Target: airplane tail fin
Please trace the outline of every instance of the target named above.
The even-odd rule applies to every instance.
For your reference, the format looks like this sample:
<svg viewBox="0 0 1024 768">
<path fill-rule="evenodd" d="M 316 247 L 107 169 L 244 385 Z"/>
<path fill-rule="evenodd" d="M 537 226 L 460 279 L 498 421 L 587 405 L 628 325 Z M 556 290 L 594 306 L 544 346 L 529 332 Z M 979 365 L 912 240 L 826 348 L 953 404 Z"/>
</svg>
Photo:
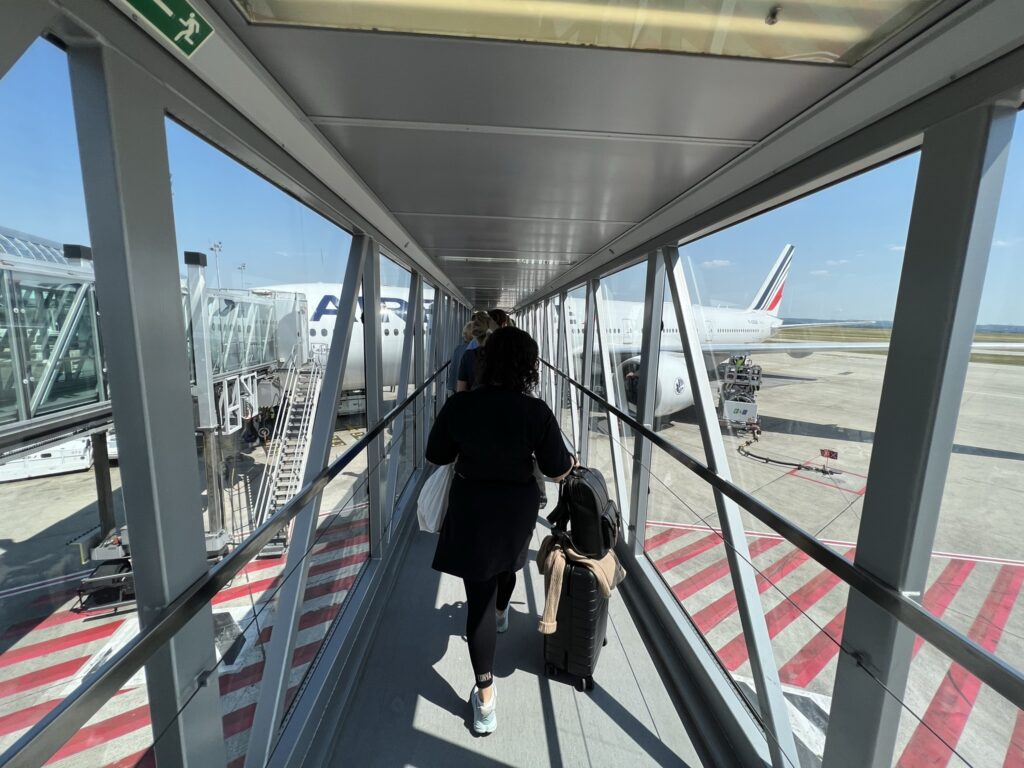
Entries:
<svg viewBox="0 0 1024 768">
<path fill-rule="evenodd" d="M 782 297 L 784 285 L 791 265 L 793 253 L 795 249 L 793 245 L 787 243 L 761 287 L 755 295 L 755 299 L 748 309 L 766 312 L 777 317 Z"/>
</svg>

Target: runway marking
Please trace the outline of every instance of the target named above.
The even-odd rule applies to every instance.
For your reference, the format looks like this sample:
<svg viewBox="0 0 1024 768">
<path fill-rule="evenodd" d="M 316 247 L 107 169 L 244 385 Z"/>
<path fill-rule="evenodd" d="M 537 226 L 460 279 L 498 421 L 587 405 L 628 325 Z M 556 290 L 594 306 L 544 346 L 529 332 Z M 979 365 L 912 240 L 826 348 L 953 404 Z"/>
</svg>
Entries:
<svg viewBox="0 0 1024 768">
<path fill-rule="evenodd" d="M 865 496 L 867 476 L 846 470 L 836 470 L 836 474 L 829 477 L 837 482 L 829 482 L 808 476 L 799 469 L 795 468 L 786 473 L 786 475 L 844 492 L 859 496 Z M 839 477 L 855 477 L 865 481 L 857 487 L 844 487 L 838 484 Z M 820 465 L 815 463 L 816 457 L 803 462 L 803 466 L 811 469 L 815 469 Z"/>
<path fill-rule="evenodd" d="M 323 537 L 313 552 L 309 573 L 311 580 L 304 593 L 303 600 L 311 606 L 299 616 L 299 631 L 312 631 L 320 636 L 298 648 L 293 655 L 292 669 L 312 661 L 324 638 L 318 627 L 328 627 L 342 609 L 345 596 L 359 574 L 345 571 L 369 560 L 368 536 L 358 530 L 367 526 L 366 518 L 345 526 L 349 537 L 337 541 Z M 133 735 L 127 744 L 121 739 L 148 726 L 148 706 L 141 706 L 81 729 L 53 759 L 62 760 L 102 744 L 104 756 L 115 757 L 121 742 L 126 750 L 140 740 Z M 118 626 L 124 626 L 124 619 L 119 616 L 105 623 L 13 649 L 0 656 L 0 666 L 10 667 L 65 648 L 90 644 L 116 633 Z M 17 693 L 73 678 L 92 656 L 84 655 L 77 659 L 30 672 L 2 683 L 0 703 Z M 253 597 L 264 606 L 271 596 L 267 591 L 279 583 L 284 574 L 269 575 L 272 567 L 282 571 L 286 562 L 279 560 L 260 570 L 271 577 L 222 591 L 213 601 L 218 604 L 229 603 L 236 597 L 247 601 Z M 29 727 L 61 701 L 61 696 L 46 701 L 34 702 L 0 719 L 0 737 Z M 232 693 L 259 682 L 261 675 L 249 665 L 236 672 L 226 672 L 221 678 L 226 693 Z M 237 735 L 251 727 L 255 702 L 225 714 L 225 735 Z M 142 750 L 109 764 L 115 766 L 152 765 L 151 750 Z M 62 625 L 82 616 L 66 610 L 56 622 L 52 616 L 40 622 L 48 628 Z M 265 642 L 270 636 L 274 619 L 271 615 L 256 642 Z M 332 597 L 329 605 L 321 605 L 324 597 Z M 123 689 L 118 695 L 133 693 L 133 689 Z M 228 765 L 241 764 L 237 759 Z M 298 689 L 289 690 L 289 697 Z"/>
<path fill-rule="evenodd" d="M 724 577 L 729 571 L 729 563 L 727 558 L 722 558 L 704 569 L 676 584 L 672 589 L 678 600 L 686 599 L 705 587 Z M 749 549 L 751 557 L 755 557 L 780 544 L 780 540 L 769 539 L 765 538 L 752 543 Z"/>
<path fill-rule="evenodd" d="M 916 727 L 898 762 L 898 768 L 917 768 L 921 766 L 945 766 L 953 756 L 946 744 L 956 747 L 981 689 L 981 681 L 955 662 L 950 666 L 922 719 L 923 723 Z M 1003 565 L 969 633 L 969 637 L 988 651 L 994 652 L 1024 581 L 1024 570 Z M 941 742 L 931 731 L 942 737 Z"/>
<path fill-rule="evenodd" d="M 845 622 L 846 611 L 844 607 L 821 631 L 818 631 L 804 646 L 779 669 L 779 676 L 782 683 L 804 688 L 819 674 L 838 653 Z"/>
<path fill-rule="evenodd" d="M 692 619 L 700 631 L 705 634 L 738 609 L 734 591 L 730 591 L 703 609 L 692 615 Z M 772 586 L 774 582 L 779 581 L 800 566 L 810 558 L 800 550 L 794 550 L 762 571 L 756 578 L 759 593 L 763 593 Z"/>
<path fill-rule="evenodd" d="M 114 633 L 122 621 L 108 623 L 48 640 L 9 650 L 0 655 L 0 667 L 5 667 L 54 653 L 108 637 Z"/>
<path fill-rule="evenodd" d="M 769 637 L 773 638 L 797 619 L 801 617 L 820 600 L 840 583 L 841 579 L 830 571 L 822 570 L 772 609 L 765 615 Z M 737 670 L 748 658 L 745 635 L 741 632 L 717 651 L 717 655 L 729 671 Z M 853 549 L 843 555 L 852 559 Z"/>
<path fill-rule="evenodd" d="M 1007 565 L 1024 566 L 1024 560 L 942 551 L 936 550 L 932 552 L 932 557 L 943 559 L 955 559 L 968 560 L 979 563 L 988 563 L 1000 565 Z M 666 521 L 647 521 L 647 527 L 655 527 L 676 528 L 686 530 L 703 531 L 712 530 L 721 535 L 721 529 L 708 527 L 704 525 L 677 523 Z M 748 538 L 772 538 L 786 540 L 780 534 L 769 532 L 745 531 Z M 855 542 L 831 539 L 817 538 L 819 542 L 835 547 L 849 547 L 854 546 Z"/>
<path fill-rule="evenodd" d="M 781 682 L 805 689 L 839 653 L 846 612 L 845 607 L 834 618 L 779 669 Z M 926 611 L 939 618 L 943 617 L 948 606 L 965 582 L 975 563 L 963 560 L 951 560 L 940 575 L 925 593 L 922 603 Z M 916 656 L 924 640 L 917 636 L 912 656 Z"/>
<path fill-rule="evenodd" d="M 697 541 L 687 545 L 676 551 L 658 559 L 654 564 L 659 571 L 664 572 L 710 549 L 723 542 L 722 537 L 715 533 L 710 533 Z"/>
<path fill-rule="evenodd" d="M 645 551 L 650 551 L 659 547 L 686 533 L 681 529 L 670 528 L 650 536 L 645 541 Z"/>
<path fill-rule="evenodd" d="M 1002 768 L 1024 768 L 1024 711 L 1019 711 L 1004 763 Z"/>
<path fill-rule="evenodd" d="M 941 618 L 975 566 L 975 562 L 968 560 L 951 560 L 933 584 L 926 590 L 922 603 L 923 607 L 934 616 Z M 919 636 L 915 638 L 913 653 L 914 657 L 918 653 L 925 640 Z"/>
<path fill-rule="evenodd" d="M 75 674 L 81 666 L 89 660 L 90 656 L 84 656 L 56 664 L 4 681 L 0 683 L 0 699 L 5 699 L 13 695 L 61 681 Z"/>
</svg>

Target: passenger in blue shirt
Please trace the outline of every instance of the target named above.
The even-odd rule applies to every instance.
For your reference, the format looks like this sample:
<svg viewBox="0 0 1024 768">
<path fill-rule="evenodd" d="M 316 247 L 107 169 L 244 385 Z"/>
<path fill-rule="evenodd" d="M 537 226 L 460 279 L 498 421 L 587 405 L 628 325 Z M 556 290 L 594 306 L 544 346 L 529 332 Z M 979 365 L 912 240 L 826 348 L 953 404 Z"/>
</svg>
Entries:
<svg viewBox="0 0 1024 768">
<path fill-rule="evenodd" d="M 474 388 L 476 384 L 476 366 L 479 356 L 479 349 L 485 345 L 488 336 L 496 329 L 496 325 L 486 312 L 477 312 L 471 322 L 471 328 L 472 340 L 468 343 L 460 361 L 456 385 L 456 392 L 468 391 Z"/>
<path fill-rule="evenodd" d="M 463 337 L 464 341 L 457 346 L 453 353 L 447 376 L 447 387 L 450 395 L 455 392 L 459 368 L 462 357 L 469 343 L 473 340 L 472 333 L 472 322 L 467 322 L 463 329 Z"/>
</svg>

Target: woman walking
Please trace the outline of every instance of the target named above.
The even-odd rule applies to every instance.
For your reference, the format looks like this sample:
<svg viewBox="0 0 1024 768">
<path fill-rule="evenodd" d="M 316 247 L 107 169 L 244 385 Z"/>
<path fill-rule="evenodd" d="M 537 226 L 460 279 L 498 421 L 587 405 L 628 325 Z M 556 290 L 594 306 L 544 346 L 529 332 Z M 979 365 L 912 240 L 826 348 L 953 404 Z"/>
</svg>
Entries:
<svg viewBox="0 0 1024 768">
<path fill-rule="evenodd" d="M 510 599 L 516 582 L 516 572 L 524 566 L 537 517 L 539 490 L 533 475 L 533 458 L 545 475 L 559 481 L 571 471 L 575 461 L 566 448 L 556 419 L 544 401 L 529 395 L 538 383 L 538 350 L 536 342 L 524 331 L 509 326 L 492 332 L 480 358 L 479 388 L 452 396 L 443 407 L 429 435 L 425 458 L 436 464 L 456 463 L 447 512 L 440 534 L 432 568 L 464 579 L 467 599 L 467 639 L 476 682 L 471 695 L 474 732 L 489 733 L 496 729 L 496 693 L 492 675 L 497 633 L 507 631 Z"/>
</svg>

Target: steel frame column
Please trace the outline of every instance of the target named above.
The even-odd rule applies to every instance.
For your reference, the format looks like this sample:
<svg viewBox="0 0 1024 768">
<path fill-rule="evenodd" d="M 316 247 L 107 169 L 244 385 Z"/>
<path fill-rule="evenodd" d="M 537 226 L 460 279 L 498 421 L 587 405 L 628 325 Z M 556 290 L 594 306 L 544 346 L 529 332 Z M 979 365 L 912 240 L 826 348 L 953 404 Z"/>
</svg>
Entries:
<svg viewBox="0 0 1024 768">
<path fill-rule="evenodd" d="M 402 357 L 400 363 L 399 378 L 395 404 L 396 408 L 407 399 L 409 390 L 409 379 L 412 374 L 415 336 L 408 331 L 411 324 L 414 328 L 421 309 L 422 283 L 419 273 L 413 272 L 406 315 L 406 332 L 403 338 Z M 404 414 L 392 423 L 391 452 L 387 465 L 385 504 L 385 514 L 390 522 L 385 533 L 390 540 L 390 532 L 397 521 L 395 516 L 397 496 L 401 489 L 397 488 L 398 478 L 401 461 L 402 441 L 407 416 Z M 410 324 L 409 317 L 413 319 Z"/>
<path fill-rule="evenodd" d="M 586 286 L 584 337 L 582 384 L 588 388 L 593 388 L 593 353 L 595 337 L 596 313 L 596 292 L 599 282 L 595 280 L 588 280 Z M 586 466 L 589 461 L 589 442 L 591 422 L 590 414 L 592 405 L 589 397 L 583 394 L 580 398 L 581 423 L 579 450 L 579 462 Z"/>
<path fill-rule="evenodd" d="M 660 249 L 648 254 L 645 287 L 646 299 L 644 309 L 639 377 L 640 385 L 636 419 L 646 427 L 653 430 L 660 357 L 665 284 L 665 259 Z M 652 445 L 641 435 L 636 433 L 634 440 L 632 485 L 630 498 L 632 514 L 631 524 L 638 533 L 634 540 L 634 551 L 637 556 L 643 556 L 648 506 L 652 455 Z"/>
<path fill-rule="evenodd" d="M 856 551 L 856 564 L 907 596 L 920 596 L 925 586 L 992 239 L 1016 114 L 1013 106 L 983 106 L 949 119 L 925 132 L 872 453 Z M 893 756 L 915 634 L 853 589 L 849 595 L 843 645 L 858 657 L 840 654 L 824 756 L 826 766 L 889 766 Z M 912 396 L 904 384 L 915 380 Z"/>
<path fill-rule="evenodd" d="M 99 431 L 90 436 L 92 450 L 94 479 L 97 492 L 97 507 L 101 541 L 116 530 L 116 520 L 114 507 L 107 440 L 107 431 Z"/>
<path fill-rule="evenodd" d="M 556 296 L 545 301 L 544 312 L 545 330 L 544 334 L 545 342 L 545 351 L 544 358 L 553 363 L 556 359 L 555 340 L 557 336 L 557 317 L 554 303 Z M 556 391 L 556 377 L 552 369 L 546 369 L 547 385 L 546 389 L 547 395 L 547 402 L 553 413 L 557 414 Z"/>
<path fill-rule="evenodd" d="M 569 404 L 573 434 L 573 445 L 575 450 L 579 451 L 581 429 L 579 408 L 580 400 L 580 393 L 578 389 L 568 385 Z M 579 382 L 574 350 L 573 340 L 576 334 L 574 334 L 571 325 L 567 324 L 565 341 L 567 361 L 566 370 L 570 379 Z"/>
<path fill-rule="evenodd" d="M 367 429 L 376 426 L 383 414 L 383 385 L 380 289 L 380 251 L 376 242 L 371 241 L 370 250 L 367 254 L 362 276 L 364 351 Z M 389 518 L 385 519 L 382 500 L 384 493 L 382 477 L 382 464 L 384 456 L 384 435 L 378 435 L 367 448 L 367 474 L 370 557 L 380 559 L 386 544 L 386 525 Z"/>
<path fill-rule="evenodd" d="M 435 303 L 440 311 L 435 311 L 434 320 L 435 324 L 432 333 L 432 373 L 437 370 L 443 359 L 444 340 L 448 314 L 451 310 L 451 303 L 447 294 L 439 288 Z M 431 417 L 431 425 L 447 396 L 447 388 L 446 383 L 435 381 L 431 388 L 433 392 L 433 405 Z"/>
<path fill-rule="evenodd" d="M 69 51 L 70 71 L 91 242 L 102 258 L 95 261 L 96 288 L 102 309 L 100 323 L 113 398 L 112 406 L 118 438 L 123 494 L 131 536 L 140 627 L 147 628 L 157 611 L 169 604 L 207 571 L 188 364 L 187 360 L 164 121 L 166 116 L 156 83 L 139 68 L 111 50 L 93 45 L 73 45 Z M 222 767 L 226 760 L 211 608 L 208 604 L 145 665 L 155 753 L 160 765 Z"/>
<path fill-rule="evenodd" d="M 322 495 L 318 496 L 300 512 L 293 521 L 284 573 L 291 573 L 280 587 L 274 629 L 267 652 L 260 694 L 253 720 L 245 763 L 246 768 L 262 768 L 270 756 L 285 710 L 285 702 L 292 666 L 292 661 L 306 589 L 310 559 L 306 556 L 315 539 Z M 360 281 L 370 247 L 369 237 L 357 234 L 352 238 L 338 304 L 338 309 L 316 409 L 302 485 L 307 485 L 327 466 L 336 422 L 338 401 L 348 359 Z"/>
<path fill-rule="evenodd" d="M 618 400 L 615 380 L 616 372 L 612 365 L 609 345 L 605 333 L 608 316 L 607 306 L 603 288 L 598 281 L 596 299 L 596 322 L 603 379 L 605 384 L 605 399 L 616 408 L 623 408 Z M 608 410 L 606 416 L 609 432 L 608 436 L 613 475 L 620 510 L 623 520 L 632 521 L 632 513 L 629 494 L 626 487 L 626 480 L 620 440 L 621 435 L 619 418 Z M 627 521 L 627 543 L 630 526 Z"/>
<path fill-rule="evenodd" d="M 413 273 L 420 280 L 421 290 L 421 305 L 413 325 L 413 336 L 415 341 L 414 364 L 414 388 L 418 388 L 425 380 L 426 373 L 425 354 L 425 290 L 426 284 L 422 274 L 418 272 Z M 415 436 L 414 466 L 418 468 L 423 465 L 425 449 L 425 410 L 421 404 L 415 406 L 414 424 Z M 425 393 L 421 396 L 426 399 Z"/>
<path fill-rule="evenodd" d="M 17 298 L 13 282 L 13 277 L 10 271 L 6 270 L 0 273 L 1 288 L 4 293 L 4 302 L 7 308 L 7 331 L 12 357 L 12 363 L 14 378 L 14 387 L 19 420 L 25 421 L 31 418 L 31 412 L 29 406 L 30 399 L 28 375 L 26 368 L 25 345 L 22 340 L 16 321 L 19 316 L 15 311 L 18 307 Z"/>
<path fill-rule="evenodd" d="M 561 330 L 558 341 L 559 347 L 559 369 L 567 372 L 570 379 L 574 379 L 575 375 L 574 357 L 572 353 L 569 340 L 571 336 L 566 305 L 569 292 L 563 292 L 560 297 L 560 326 Z M 562 377 L 558 377 L 559 385 L 558 395 L 560 409 L 567 396 L 569 403 L 568 408 L 570 415 L 570 425 L 573 447 L 577 449 L 579 432 L 578 414 L 574 405 L 576 398 L 576 391 L 574 387 L 567 385 Z M 559 424 L 562 419 L 559 413 Z"/>
<path fill-rule="evenodd" d="M 560 371 L 566 371 L 566 346 L 564 342 L 566 327 L 565 294 L 564 292 L 558 296 L 557 322 L 555 332 L 555 367 Z M 565 392 L 565 379 L 560 376 L 555 376 L 554 397 L 557 407 L 553 412 L 560 429 L 562 420 L 562 414 Z"/>
<path fill-rule="evenodd" d="M 763 609 L 741 516 L 737 505 L 716 489 L 714 495 L 742 627 L 773 764 L 776 768 L 798 768 L 800 764 Z M 727 454 L 715 410 L 707 371 L 704 365 L 697 327 L 678 249 L 671 247 L 661 249 L 678 324 L 703 445 L 709 468 L 724 479 L 732 481 Z"/>
<path fill-rule="evenodd" d="M 223 530 L 223 498 L 221 480 L 219 443 L 217 436 L 218 419 L 214 393 L 205 272 L 207 262 L 206 255 L 201 252 L 185 251 L 184 256 L 187 273 L 188 298 L 196 392 L 198 419 L 197 427 L 202 434 L 207 493 L 208 529 L 210 533 L 217 534 Z"/>
</svg>

